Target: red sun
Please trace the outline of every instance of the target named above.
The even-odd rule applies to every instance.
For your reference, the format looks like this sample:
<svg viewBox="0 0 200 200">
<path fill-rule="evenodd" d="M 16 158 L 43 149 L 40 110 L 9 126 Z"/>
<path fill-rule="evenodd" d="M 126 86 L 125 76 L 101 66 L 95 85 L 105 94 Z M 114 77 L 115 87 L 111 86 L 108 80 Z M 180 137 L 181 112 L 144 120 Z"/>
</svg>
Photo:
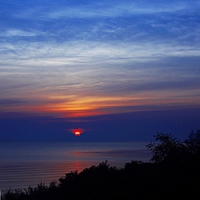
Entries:
<svg viewBox="0 0 200 200">
<path fill-rule="evenodd" d="M 82 129 L 73 129 L 72 131 L 75 136 L 80 136 L 82 133 L 83 132 Z"/>
<path fill-rule="evenodd" d="M 74 133 L 76 136 L 80 136 L 82 134 L 78 131 L 77 131 Z"/>
</svg>

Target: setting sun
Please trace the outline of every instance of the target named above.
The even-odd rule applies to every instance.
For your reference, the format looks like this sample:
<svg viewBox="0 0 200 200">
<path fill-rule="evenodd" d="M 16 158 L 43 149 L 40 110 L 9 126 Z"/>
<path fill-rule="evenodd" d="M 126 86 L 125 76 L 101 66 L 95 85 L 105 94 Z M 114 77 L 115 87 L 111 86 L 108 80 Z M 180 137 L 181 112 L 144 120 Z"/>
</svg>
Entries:
<svg viewBox="0 0 200 200">
<path fill-rule="evenodd" d="M 74 134 L 77 136 L 80 136 L 81 133 L 78 131 L 77 130 Z"/>
<path fill-rule="evenodd" d="M 81 129 L 73 129 L 72 131 L 75 136 L 80 136 L 83 132 L 83 130 Z"/>
</svg>

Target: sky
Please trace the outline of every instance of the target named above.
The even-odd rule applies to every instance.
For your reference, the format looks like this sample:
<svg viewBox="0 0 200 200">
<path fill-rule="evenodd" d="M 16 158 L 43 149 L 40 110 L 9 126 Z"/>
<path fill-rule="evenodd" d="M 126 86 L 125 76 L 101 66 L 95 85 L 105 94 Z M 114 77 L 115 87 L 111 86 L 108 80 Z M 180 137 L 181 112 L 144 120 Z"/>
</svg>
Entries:
<svg viewBox="0 0 200 200">
<path fill-rule="evenodd" d="M 133 141 L 150 140 L 156 132 L 172 133 L 175 137 L 186 138 L 192 129 L 196 130 L 200 128 L 200 0 L 178 0 L 169 1 L 161 0 L 132 0 L 116 1 L 110 0 L 95 1 L 89 0 L 56 0 L 42 0 L 27 1 L 0 0 L 0 141 L 107 141 Z M 84 132 L 81 136 L 76 137 L 71 133 L 78 128 Z"/>
</svg>

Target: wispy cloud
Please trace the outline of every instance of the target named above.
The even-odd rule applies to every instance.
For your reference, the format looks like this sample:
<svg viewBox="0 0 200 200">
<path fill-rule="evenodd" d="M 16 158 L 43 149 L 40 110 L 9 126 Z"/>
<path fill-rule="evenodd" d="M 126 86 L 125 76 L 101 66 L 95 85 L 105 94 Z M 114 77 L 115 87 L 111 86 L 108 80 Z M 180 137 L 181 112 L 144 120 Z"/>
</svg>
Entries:
<svg viewBox="0 0 200 200">
<path fill-rule="evenodd" d="M 32 37 L 40 35 L 44 34 L 43 33 L 39 31 L 35 31 L 29 30 L 31 31 L 25 31 L 18 29 L 12 29 L 4 31 L 3 30 L 0 34 L 0 37 Z"/>
<path fill-rule="evenodd" d="M 113 43 L 112 42 L 108 43 L 96 42 L 73 41 L 60 44 L 59 43 L 33 42 L 21 42 L 13 44 L 6 43 L 2 44 L 0 51 L 2 58 L 1 62 L 8 65 L 13 59 L 13 67 L 18 64 L 22 66 L 24 65 L 29 66 L 46 66 L 73 65 L 79 65 L 84 64 L 91 65 L 95 65 L 103 63 L 111 64 L 135 62 L 144 62 L 151 61 L 173 56 L 174 57 L 191 57 L 199 55 L 199 46 L 178 45 L 171 43 L 171 44 L 148 42 L 139 44 L 138 42 L 127 43 L 123 42 Z M 9 57 L 8 61 L 5 59 Z"/>
<path fill-rule="evenodd" d="M 169 13 L 191 9 L 197 9 L 200 5 L 198 1 L 195 1 L 191 4 L 186 1 L 178 1 L 168 2 L 164 1 L 158 2 L 152 1 L 149 5 L 149 1 L 134 1 L 136 2 L 128 1 L 123 2 L 116 1 L 115 3 L 108 1 L 102 2 L 93 2 L 89 4 L 83 5 L 68 5 L 60 7 L 58 5 L 55 9 L 53 6 L 50 10 L 46 11 L 45 7 L 41 7 L 37 9 L 31 9 L 21 12 L 20 15 L 15 15 L 18 17 L 29 17 L 34 16 L 41 20 L 67 18 L 80 18 L 84 19 L 91 18 L 111 18 L 127 16 L 132 15 L 151 14 L 164 13 Z"/>
</svg>

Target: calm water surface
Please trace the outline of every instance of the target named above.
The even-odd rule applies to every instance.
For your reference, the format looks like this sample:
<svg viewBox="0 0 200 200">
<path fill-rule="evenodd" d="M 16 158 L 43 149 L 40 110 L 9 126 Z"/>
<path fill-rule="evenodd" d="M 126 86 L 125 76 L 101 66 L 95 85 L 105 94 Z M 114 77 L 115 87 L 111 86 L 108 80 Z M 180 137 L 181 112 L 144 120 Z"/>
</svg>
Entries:
<svg viewBox="0 0 200 200">
<path fill-rule="evenodd" d="M 48 184 L 53 180 L 57 180 L 69 172 L 77 170 L 80 171 L 93 165 L 97 165 L 101 162 L 107 160 L 111 166 L 123 167 L 125 163 L 135 160 L 148 161 L 151 156 L 150 152 L 145 148 L 146 142 L 135 142 L 133 143 L 25 143 L 0 143 L 0 190 L 3 190 L 19 188 L 26 188 L 30 186 L 35 186 L 41 182 Z"/>
</svg>

